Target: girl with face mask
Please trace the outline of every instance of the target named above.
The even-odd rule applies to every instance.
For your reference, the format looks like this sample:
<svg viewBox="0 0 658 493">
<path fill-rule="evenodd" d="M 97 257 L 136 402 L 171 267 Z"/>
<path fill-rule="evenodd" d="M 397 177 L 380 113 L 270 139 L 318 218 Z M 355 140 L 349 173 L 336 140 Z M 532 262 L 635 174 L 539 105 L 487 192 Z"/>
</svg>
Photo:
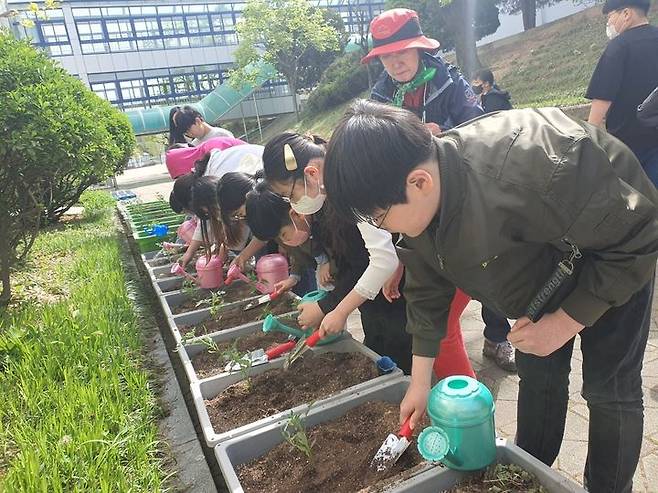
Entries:
<svg viewBox="0 0 658 493">
<path fill-rule="evenodd" d="M 351 290 L 368 265 L 368 253 L 358 230 L 355 226 L 342 224 L 325 208 L 309 215 L 299 214 L 287 200 L 267 188 L 267 183 L 262 183 L 247 195 L 246 210 L 249 225 L 256 237 L 262 240 L 274 238 L 284 246 L 291 260 L 291 276 L 310 265 L 315 265 L 319 256 L 326 255 L 335 288 L 323 299 L 318 302 L 300 305 L 299 323 L 303 327 L 316 328 L 322 317 L 315 317 L 318 311 L 321 315 L 331 312 Z M 362 325 L 365 336 L 364 343 L 378 353 L 392 358 L 404 372 L 409 372 L 411 363 L 411 348 L 409 335 L 405 332 L 406 318 L 406 306 L 402 297 L 390 304 L 381 294 L 373 300 L 367 300 L 360 307 Z"/>
<path fill-rule="evenodd" d="M 347 236 L 341 227 L 341 221 L 328 215 L 334 224 L 329 229 L 327 243 L 333 241 L 337 246 L 336 250 L 346 252 L 348 257 L 358 252 L 367 252 L 362 269 L 357 277 L 353 277 L 351 288 L 343 291 L 335 306 L 325 305 L 323 309 L 316 303 L 305 304 L 301 307 L 304 320 L 312 322 L 308 325 L 318 326 L 322 335 L 338 333 L 343 328 L 350 313 L 359 308 L 363 321 L 363 307 L 376 300 L 385 299 L 388 306 L 402 299 L 400 286 L 403 273 L 390 234 L 377 226 L 381 219 L 360 223 L 352 228 L 352 232 L 358 231 L 360 237 L 350 243 L 344 240 Z M 323 184 L 323 171 L 326 142 L 318 137 L 310 137 L 288 132 L 275 137 L 266 144 L 263 154 L 263 168 L 266 181 L 271 189 L 300 214 L 316 214 L 324 209 L 326 197 Z M 443 357 L 436 359 L 434 370 L 439 378 L 456 374 L 475 376 L 462 339 L 459 317 L 468 302 L 469 298 L 464 295 L 455 297 L 450 310 L 448 332 L 437 350 Z M 390 324 L 384 323 L 383 332 L 389 330 L 394 334 L 406 324 L 406 314 L 403 320 L 391 318 Z M 387 306 L 380 305 L 383 314 Z M 339 286 L 334 275 L 334 285 Z"/>
</svg>

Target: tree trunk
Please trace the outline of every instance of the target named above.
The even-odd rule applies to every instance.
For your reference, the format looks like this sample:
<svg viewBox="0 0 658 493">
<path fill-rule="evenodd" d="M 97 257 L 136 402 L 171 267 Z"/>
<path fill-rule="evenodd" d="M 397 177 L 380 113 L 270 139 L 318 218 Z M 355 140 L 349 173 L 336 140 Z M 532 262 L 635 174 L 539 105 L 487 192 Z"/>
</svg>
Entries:
<svg viewBox="0 0 658 493">
<path fill-rule="evenodd" d="M 455 0 L 451 5 L 449 10 L 450 20 L 449 25 L 455 26 L 454 36 L 455 42 L 455 50 L 458 64 L 464 76 L 468 79 L 481 67 L 481 63 L 477 54 L 474 24 L 475 12 L 475 0 Z"/>
<path fill-rule="evenodd" d="M 536 0 L 521 0 L 521 5 L 524 31 L 531 29 L 536 27 Z"/>
<path fill-rule="evenodd" d="M 10 252 L 8 235 L 9 233 L 9 228 L 3 228 L 4 234 L 0 235 L 0 276 L 2 283 L 2 291 L 0 291 L 0 307 L 5 307 L 8 305 L 11 298 L 11 292 L 10 273 L 11 259 L 13 256 L 13 252 Z"/>
<path fill-rule="evenodd" d="M 288 79 L 289 88 L 293 97 L 293 102 L 295 114 L 295 120 L 299 122 L 299 112 L 297 96 L 296 90 L 297 88 L 298 66 L 296 61 L 293 69 L 292 74 Z"/>
</svg>

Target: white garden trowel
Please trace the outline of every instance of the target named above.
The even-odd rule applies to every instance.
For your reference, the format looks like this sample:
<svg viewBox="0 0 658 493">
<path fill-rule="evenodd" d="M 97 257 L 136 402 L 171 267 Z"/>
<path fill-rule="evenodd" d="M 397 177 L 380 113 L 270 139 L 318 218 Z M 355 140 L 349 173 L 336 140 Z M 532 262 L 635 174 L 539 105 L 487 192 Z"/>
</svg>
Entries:
<svg viewBox="0 0 658 493">
<path fill-rule="evenodd" d="M 410 416 L 403 423 L 397 435 L 390 433 L 371 461 L 371 467 L 379 472 L 383 471 L 393 466 L 411 443 L 412 437 L 412 430 L 410 426 Z"/>
</svg>

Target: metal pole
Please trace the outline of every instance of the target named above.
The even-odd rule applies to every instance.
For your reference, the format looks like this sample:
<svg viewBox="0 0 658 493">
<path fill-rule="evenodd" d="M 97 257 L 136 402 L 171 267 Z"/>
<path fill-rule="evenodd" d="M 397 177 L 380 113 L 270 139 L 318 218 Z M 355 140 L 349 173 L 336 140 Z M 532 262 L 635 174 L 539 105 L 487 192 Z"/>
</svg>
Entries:
<svg viewBox="0 0 658 493">
<path fill-rule="evenodd" d="M 255 97 L 255 92 L 253 92 L 252 95 L 256 113 L 257 122 L 261 143 L 263 140 L 263 135 L 261 126 L 261 122 L 259 116 L 257 105 L 257 101 Z"/>
<path fill-rule="evenodd" d="M 248 134 L 246 125 L 244 112 L 243 108 L 243 104 L 244 103 L 240 102 L 240 108 L 242 117 L 242 121 L 244 130 L 244 135 L 245 141 L 249 142 L 248 138 Z"/>
</svg>

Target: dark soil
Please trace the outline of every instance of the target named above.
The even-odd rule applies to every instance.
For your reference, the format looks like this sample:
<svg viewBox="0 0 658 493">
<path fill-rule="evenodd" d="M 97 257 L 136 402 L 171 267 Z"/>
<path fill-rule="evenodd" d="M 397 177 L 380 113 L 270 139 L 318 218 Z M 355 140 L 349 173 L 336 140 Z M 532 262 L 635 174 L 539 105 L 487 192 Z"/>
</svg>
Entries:
<svg viewBox="0 0 658 493">
<path fill-rule="evenodd" d="M 451 493 L 472 493 L 487 492 L 496 493 L 500 492 L 513 493 L 549 493 L 539 482 L 535 475 L 514 464 L 505 465 L 499 464 L 494 464 L 481 473 L 449 491 Z"/>
<path fill-rule="evenodd" d="M 394 466 L 383 472 L 377 472 L 370 467 L 370 462 L 388 434 L 399 430 L 399 405 L 386 402 L 368 402 L 350 411 L 342 417 L 316 426 L 307 431 L 309 439 L 313 445 L 311 459 L 285 441 L 261 457 L 238 468 L 238 475 L 245 492 L 293 493 L 310 492 L 316 493 L 329 492 L 355 492 L 367 487 L 370 492 L 409 474 L 410 470 L 424 462 L 413 441 Z"/>
<path fill-rule="evenodd" d="M 215 291 L 221 295 L 221 304 L 226 304 L 242 300 L 249 297 L 255 296 L 260 293 L 250 285 L 243 282 L 236 282 L 228 286 L 223 287 Z M 211 307 L 211 303 L 205 303 L 197 307 L 197 302 L 203 299 L 209 299 L 213 290 L 202 290 L 201 292 L 197 292 L 194 297 L 173 308 L 172 311 L 175 314 Z"/>
<path fill-rule="evenodd" d="M 184 335 L 194 329 L 196 336 L 209 334 L 215 332 L 232 328 L 251 322 L 259 321 L 265 318 L 268 313 L 275 315 L 279 315 L 293 311 L 295 308 L 293 300 L 286 296 L 286 297 L 279 298 L 272 302 L 268 303 L 247 311 L 243 310 L 244 306 L 240 305 L 221 311 L 214 319 L 208 320 L 194 326 L 187 326 L 179 327 L 180 333 Z"/>
<path fill-rule="evenodd" d="M 302 404 L 315 401 L 352 386 L 377 377 L 378 373 L 374 362 L 360 353 L 327 353 L 315 355 L 307 352 L 307 356 L 298 360 L 289 370 L 275 369 L 252 377 L 250 387 L 243 381 L 230 387 L 213 399 L 206 402 L 210 419 L 216 432 L 221 433 L 244 425 Z"/>
<path fill-rule="evenodd" d="M 237 350 L 242 354 L 259 349 L 267 350 L 273 346 L 286 342 L 288 339 L 287 335 L 280 332 L 273 332 L 265 333 L 260 331 L 231 341 L 216 344 L 218 348 L 217 352 L 209 353 L 206 349 L 192 358 L 192 364 L 199 378 L 206 378 L 222 372 L 227 362 L 221 354 L 236 344 Z"/>
</svg>

